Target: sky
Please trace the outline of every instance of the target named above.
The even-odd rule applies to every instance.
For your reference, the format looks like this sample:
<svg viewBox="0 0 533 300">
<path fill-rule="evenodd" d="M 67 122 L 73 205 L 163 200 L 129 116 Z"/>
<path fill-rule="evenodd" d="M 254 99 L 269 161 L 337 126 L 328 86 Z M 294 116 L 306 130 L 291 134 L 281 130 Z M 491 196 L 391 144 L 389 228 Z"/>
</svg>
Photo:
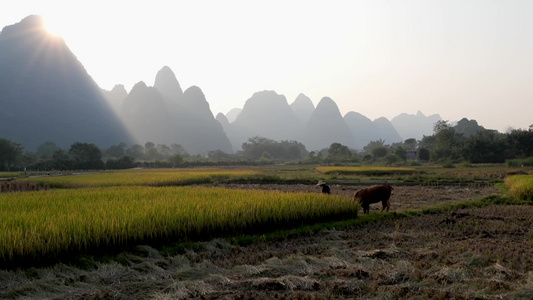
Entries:
<svg viewBox="0 0 533 300">
<path fill-rule="evenodd" d="M 184 90 L 194 84 L 202 89 L 214 115 L 220 112 L 225 114 L 233 108 L 242 108 L 253 93 L 264 90 L 273 90 L 285 96 L 290 105 L 301 92 L 309 97 L 316 106 L 323 97 L 329 97 L 335 101 L 343 115 L 350 111 L 358 112 L 373 120 L 380 117 L 392 118 L 402 113 L 415 114 L 420 111 L 426 115 L 439 114 L 444 120 L 457 121 L 464 117 L 477 120 L 480 125 L 503 132 L 509 127 L 528 128 L 533 122 L 533 1 L 525 0 L 445 0 L 301 1 L 297 0 L 243 1 L 228 0 L 222 1 L 162 1 L 158 0 L 140 1 L 54 1 L 1 0 L 0 28 L 17 23 L 30 14 L 43 15 L 51 31 L 61 36 L 100 87 L 109 90 L 116 84 L 123 84 L 128 92 L 139 80 L 153 86 L 156 74 L 163 66 L 170 66 Z"/>
</svg>

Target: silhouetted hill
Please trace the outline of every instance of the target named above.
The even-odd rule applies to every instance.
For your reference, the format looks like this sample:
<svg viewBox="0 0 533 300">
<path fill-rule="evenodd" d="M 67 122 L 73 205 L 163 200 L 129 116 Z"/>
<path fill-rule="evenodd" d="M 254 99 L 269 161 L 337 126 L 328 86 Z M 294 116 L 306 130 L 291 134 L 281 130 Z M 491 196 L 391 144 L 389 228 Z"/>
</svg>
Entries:
<svg viewBox="0 0 533 300">
<path fill-rule="evenodd" d="M 323 97 L 310 117 L 305 130 L 305 138 L 304 143 L 309 151 L 319 150 L 324 148 L 328 148 L 332 143 L 340 143 L 351 148 L 355 148 L 356 142 L 351 132 L 343 118 L 335 102 L 330 97 Z"/>
<path fill-rule="evenodd" d="M 227 117 L 222 113 L 218 113 L 215 119 L 217 120 L 222 127 L 228 139 L 232 136 L 231 126 L 229 121 Z M 232 144 L 232 149 L 239 148 Z"/>
<path fill-rule="evenodd" d="M 190 86 L 183 94 L 183 108 L 177 116 L 177 125 L 176 129 L 178 136 L 179 143 L 185 147 L 191 154 L 202 154 L 216 150 L 221 150 L 227 153 L 232 153 L 233 149 L 232 145 L 221 125 L 214 117 L 206 100 L 205 96 L 199 87 L 195 86 Z"/>
<path fill-rule="evenodd" d="M 254 93 L 251 98 L 247 100 L 241 112 L 231 126 L 230 140 L 236 149 L 240 149 L 243 142 L 246 142 L 250 137 L 259 136 L 276 140 L 295 140 L 302 134 L 302 127 L 293 111 L 287 102 L 285 96 L 280 95 L 273 91 L 262 91 Z"/>
<path fill-rule="evenodd" d="M 437 114 L 431 115 L 426 117 L 424 114 L 418 111 L 416 115 L 411 114 L 403 113 L 391 119 L 391 122 L 403 140 L 411 138 L 414 138 L 418 140 L 422 139 L 424 135 L 428 136 L 433 134 L 433 125 L 438 121 L 443 119 Z"/>
<path fill-rule="evenodd" d="M 390 121 L 384 117 L 380 117 L 372 122 L 376 125 L 377 131 L 377 135 L 378 139 L 381 139 L 385 141 L 385 144 L 390 144 L 400 142 L 404 141 L 403 140 L 397 132 L 396 130 Z"/>
<path fill-rule="evenodd" d="M 368 145 L 369 142 L 375 140 L 379 140 L 379 133 L 377 128 L 375 124 L 370 119 L 363 115 L 359 113 L 351 111 L 347 113 L 344 117 L 345 122 L 350 129 L 355 139 L 355 149 L 363 149 L 364 146 Z"/>
<path fill-rule="evenodd" d="M 481 131 L 486 130 L 484 127 L 479 125 L 476 120 L 468 120 L 467 118 L 463 118 L 454 126 L 453 127 L 456 133 L 464 134 L 462 135 L 465 137 L 469 137 L 476 134 Z"/>
<path fill-rule="evenodd" d="M 302 124 L 306 125 L 311 115 L 315 109 L 315 108 L 310 98 L 301 93 L 300 93 L 292 104 L 290 105 L 295 114 L 299 120 Z"/>
<path fill-rule="evenodd" d="M 121 112 L 121 116 L 124 123 L 135 138 L 138 143 L 143 145 L 149 141 L 158 144 L 170 144 L 174 141 L 171 137 L 171 129 L 169 113 L 164 101 L 158 90 L 153 87 L 149 87 L 143 82 L 139 82 L 134 86 L 125 100 Z"/>
<path fill-rule="evenodd" d="M 108 91 L 104 89 L 101 89 L 101 91 L 108 104 L 113 110 L 116 115 L 119 115 L 123 105 L 123 103 L 128 94 L 124 86 L 120 84 L 116 84 L 111 91 Z"/>
<path fill-rule="evenodd" d="M 234 122 L 240 113 L 241 113 L 242 109 L 240 108 L 233 108 L 225 115 L 229 123 L 230 123 Z"/>
<path fill-rule="evenodd" d="M 218 113 L 215 119 L 220 123 L 224 130 L 229 127 L 230 124 L 227 117 L 222 113 Z"/>
<path fill-rule="evenodd" d="M 13 25 L 4 27 L 0 35 L 0 107 L 0 136 L 22 144 L 26 150 L 32 151 L 45 141 L 54 141 L 58 146 L 66 148 L 76 141 L 94 143 L 102 148 L 121 142 L 129 142 L 129 137 L 126 131 L 105 101 L 100 89 L 62 39 L 48 34 L 44 28 L 42 17 L 32 15 Z"/>
<path fill-rule="evenodd" d="M 138 143 L 143 144 L 149 141 L 169 145 L 176 143 L 181 145 L 191 154 L 204 154 L 210 151 L 221 150 L 227 153 L 233 153 L 232 146 L 221 125 L 214 117 L 202 91 L 198 86 L 192 86 L 183 92 L 175 75 L 169 67 L 165 66 L 157 73 L 153 87 L 147 87 L 143 82 L 136 84 L 124 102 L 121 115 L 128 128 L 134 135 Z"/>
<path fill-rule="evenodd" d="M 177 105 L 182 101 L 183 96 L 183 92 L 179 83 L 174 73 L 168 66 L 164 66 L 156 75 L 154 86 L 159 92 L 170 110 L 173 111 L 177 109 Z"/>
</svg>

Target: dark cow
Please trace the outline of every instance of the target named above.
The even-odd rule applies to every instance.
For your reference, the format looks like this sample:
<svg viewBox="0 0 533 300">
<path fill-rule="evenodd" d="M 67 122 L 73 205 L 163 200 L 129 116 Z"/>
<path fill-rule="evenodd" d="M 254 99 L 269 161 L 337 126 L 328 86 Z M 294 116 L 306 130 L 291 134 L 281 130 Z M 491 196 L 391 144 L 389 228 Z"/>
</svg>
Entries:
<svg viewBox="0 0 533 300">
<path fill-rule="evenodd" d="M 382 202 L 382 207 L 381 211 L 385 210 L 389 211 L 390 203 L 390 196 L 392 192 L 393 188 L 389 185 L 377 185 L 367 188 L 361 189 L 357 191 L 354 195 L 354 201 L 358 200 L 362 207 L 365 214 L 369 214 L 369 210 L 370 204 L 375 203 Z"/>
</svg>

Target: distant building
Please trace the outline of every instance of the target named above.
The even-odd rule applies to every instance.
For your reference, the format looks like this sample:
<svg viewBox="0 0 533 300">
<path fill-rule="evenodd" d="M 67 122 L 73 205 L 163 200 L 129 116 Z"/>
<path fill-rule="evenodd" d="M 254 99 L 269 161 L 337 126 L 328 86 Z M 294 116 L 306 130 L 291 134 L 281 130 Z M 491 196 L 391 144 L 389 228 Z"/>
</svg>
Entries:
<svg viewBox="0 0 533 300">
<path fill-rule="evenodd" d="M 417 158 L 417 150 L 406 150 L 406 159 L 409 160 L 416 160 Z"/>
</svg>

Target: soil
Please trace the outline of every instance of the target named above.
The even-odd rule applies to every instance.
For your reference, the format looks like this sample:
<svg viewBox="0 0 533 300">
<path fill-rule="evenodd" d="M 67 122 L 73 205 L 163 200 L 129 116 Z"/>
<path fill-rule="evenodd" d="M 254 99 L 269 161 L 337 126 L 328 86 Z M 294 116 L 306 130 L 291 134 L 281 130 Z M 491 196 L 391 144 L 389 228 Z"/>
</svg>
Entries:
<svg viewBox="0 0 533 300">
<path fill-rule="evenodd" d="M 137 247 L 136 253 L 122 253 L 114 262 L 100 263 L 88 257 L 86 266 L 55 265 L 54 267 L 0 272 L 0 299 L 260 299 L 533 299 L 533 206 L 494 206 L 460 209 L 451 212 L 380 221 L 345 229 L 322 230 L 315 235 L 296 236 L 275 242 L 260 242 L 245 246 L 237 246 L 222 238 L 199 243 L 179 255 L 165 256 L 155 249 L 145 245 Z M 416 208 L 431 204 L 476 199 L 499 191 L 491 187 L 445 187 L 397 186 L 391 200 L 391 211 Z M 320 192 L 315 186 L 299 185 L 233 185 L 228 188 L 270 189 L 297 192 Z M 358 187 L 332 185 L 332 193 L 350 197 Z M 374 204 L 370 213 L 378 213 L 379 205 Z"/>
<path fill-rule="evenodd" d="M 472 199 L 476 199 L 499 193 L 499 190 L 493 186 L 472 184 L 467 186 L 448 186 L 444 185 L 440 186 L 393 186 L 394 189 L 390 199 L 391 204 L 390 211 L 397 211 L 409 209 L 415 209 L 436 204 L 457 202 Z M 221 187 L 240 189 L 254 189 L 275 190 L 284 192 L 321 193 L 321 188 L 314 185 L 295 184 L 293 185 L 271 184 L 228 184 Z M 368 187 L 368 185 L 330 185 L 332 195 L 340 195 L 352 199 L 356 190 Z M 381 210 L 381 204 L 373 204 L 371 207 L 371 212 Z"/>
</svg>

